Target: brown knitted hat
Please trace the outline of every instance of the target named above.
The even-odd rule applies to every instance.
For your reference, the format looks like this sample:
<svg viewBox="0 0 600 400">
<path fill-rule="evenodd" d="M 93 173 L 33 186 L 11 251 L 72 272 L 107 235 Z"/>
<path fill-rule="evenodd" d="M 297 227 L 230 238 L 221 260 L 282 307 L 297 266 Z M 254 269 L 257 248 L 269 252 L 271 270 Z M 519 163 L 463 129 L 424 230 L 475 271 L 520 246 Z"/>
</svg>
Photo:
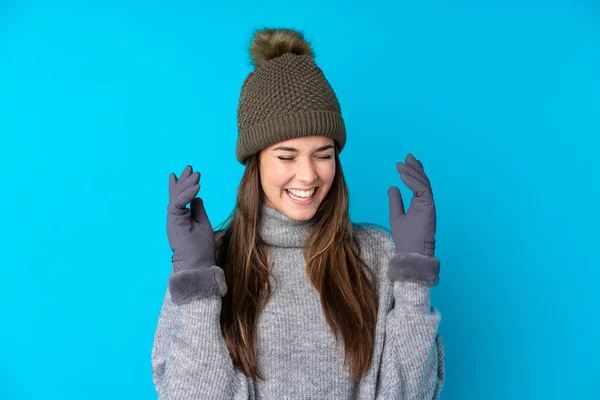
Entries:
<svg viewBox="0 0 600 400">
<path fill-rule="evenodd" d="M 290 139 L 307 136 L 327 136 L 337 141 L 339 151 L 343 150 L 346 140 L 345 126 L 341 113 L 341 109 L 335 93 L 319 67 L 315 64 L 312 50 L 300 32 L 287 29 L 263 29 L 256 32 L 252 40 L 250 51 L 255 70 L 249 73 L 242 86 L 238 110 L 238 136 L 236 154 L 238 161 L 244 165 L 248 157 L 276 143 Z"/>
</svg>

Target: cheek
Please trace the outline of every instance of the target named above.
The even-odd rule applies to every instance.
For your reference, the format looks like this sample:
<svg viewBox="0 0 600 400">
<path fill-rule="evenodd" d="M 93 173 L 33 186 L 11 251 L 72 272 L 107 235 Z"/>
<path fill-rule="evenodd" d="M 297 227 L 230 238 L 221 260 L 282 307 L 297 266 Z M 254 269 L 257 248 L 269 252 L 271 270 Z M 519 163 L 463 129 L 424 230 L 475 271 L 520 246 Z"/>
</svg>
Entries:
<svg viewBox="0 0 600 400">
<path fill-rule="evenodd" d="M 335 174 L 336 171 L 335 164 L 332 165 L 324 166 L 320 168 L 318 173 L 321 181 L 327 188 L 327 193 L 331 187 Z M 326 194 L 326 192 L 322 194 Z"/>
<path fill-rule="evenodd" d="M 263 185 L 272 191 L 280 190 L 284 186 L 293 178 L 293 174 L 284 166 L 275 164 L 273 164 L 266 168 L 262 178 L 263 182 Z"/>
</svg>

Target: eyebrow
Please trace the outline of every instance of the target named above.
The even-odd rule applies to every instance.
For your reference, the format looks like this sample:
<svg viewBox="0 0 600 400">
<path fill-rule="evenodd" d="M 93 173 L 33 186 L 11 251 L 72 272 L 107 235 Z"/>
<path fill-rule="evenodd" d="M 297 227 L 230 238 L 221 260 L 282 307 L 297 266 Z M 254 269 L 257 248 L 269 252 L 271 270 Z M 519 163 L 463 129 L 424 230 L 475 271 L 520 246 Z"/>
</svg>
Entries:
<svg viewBox="0 0 600 400">
<path fill-rule="evenodd" d="M 278 147 L 273 149 L 272 151 L 282 150 L 284 151 L 295 152 L 299 151 L 296 148 L 281 146 Z M 326 150 L 335 147 L 332 145 L 326 145 L 315 150 L 315 152 L 318 152 Z"/>
</svg>

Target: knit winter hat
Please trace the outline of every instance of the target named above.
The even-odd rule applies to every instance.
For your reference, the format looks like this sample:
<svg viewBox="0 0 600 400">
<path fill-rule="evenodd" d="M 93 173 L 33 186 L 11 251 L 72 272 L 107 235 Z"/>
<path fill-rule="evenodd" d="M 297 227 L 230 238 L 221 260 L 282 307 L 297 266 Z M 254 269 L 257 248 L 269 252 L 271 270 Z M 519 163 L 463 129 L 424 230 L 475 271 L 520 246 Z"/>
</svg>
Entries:
<svg viewBox="0 0 600 400">
<path fill-rule="evenodd" d="M 300 32 L 288 29 L 263 29 L 255 32 L 250 48 L 251 57 L 255 70 L 249 73 L 242 86 L 238 108 L 238 135 L 236 153 L 237 160 L 244 165 L 248 157 L 276 143 L 294 138 L 309 136 L 327 136 L 337 141 L 339 151 L 343 150 L 346 140 L 346 133 L 339 103 L 333 90 L 320 68 L 315 64 L 313 51 Z"/>
</svg>

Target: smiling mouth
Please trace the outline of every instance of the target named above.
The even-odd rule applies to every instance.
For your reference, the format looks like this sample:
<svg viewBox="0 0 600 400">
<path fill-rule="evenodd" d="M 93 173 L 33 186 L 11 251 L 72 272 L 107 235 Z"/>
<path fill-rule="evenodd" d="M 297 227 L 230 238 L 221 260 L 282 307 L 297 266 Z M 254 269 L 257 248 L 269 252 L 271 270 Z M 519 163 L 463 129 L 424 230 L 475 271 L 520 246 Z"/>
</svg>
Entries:
<svg viewBox="0 0 600 400">
<path fill-rule="evenodd" d="M 311 191 L 299 191 L 295 190 L 285 189 L 285 191 L 291 199 L 292 199 L 298 202 L 308 202 L 314 199 L 318 191 L 319 187 L 315 187 L 312 191 L 312 193 L 309 192 Z"/>
</svg>

